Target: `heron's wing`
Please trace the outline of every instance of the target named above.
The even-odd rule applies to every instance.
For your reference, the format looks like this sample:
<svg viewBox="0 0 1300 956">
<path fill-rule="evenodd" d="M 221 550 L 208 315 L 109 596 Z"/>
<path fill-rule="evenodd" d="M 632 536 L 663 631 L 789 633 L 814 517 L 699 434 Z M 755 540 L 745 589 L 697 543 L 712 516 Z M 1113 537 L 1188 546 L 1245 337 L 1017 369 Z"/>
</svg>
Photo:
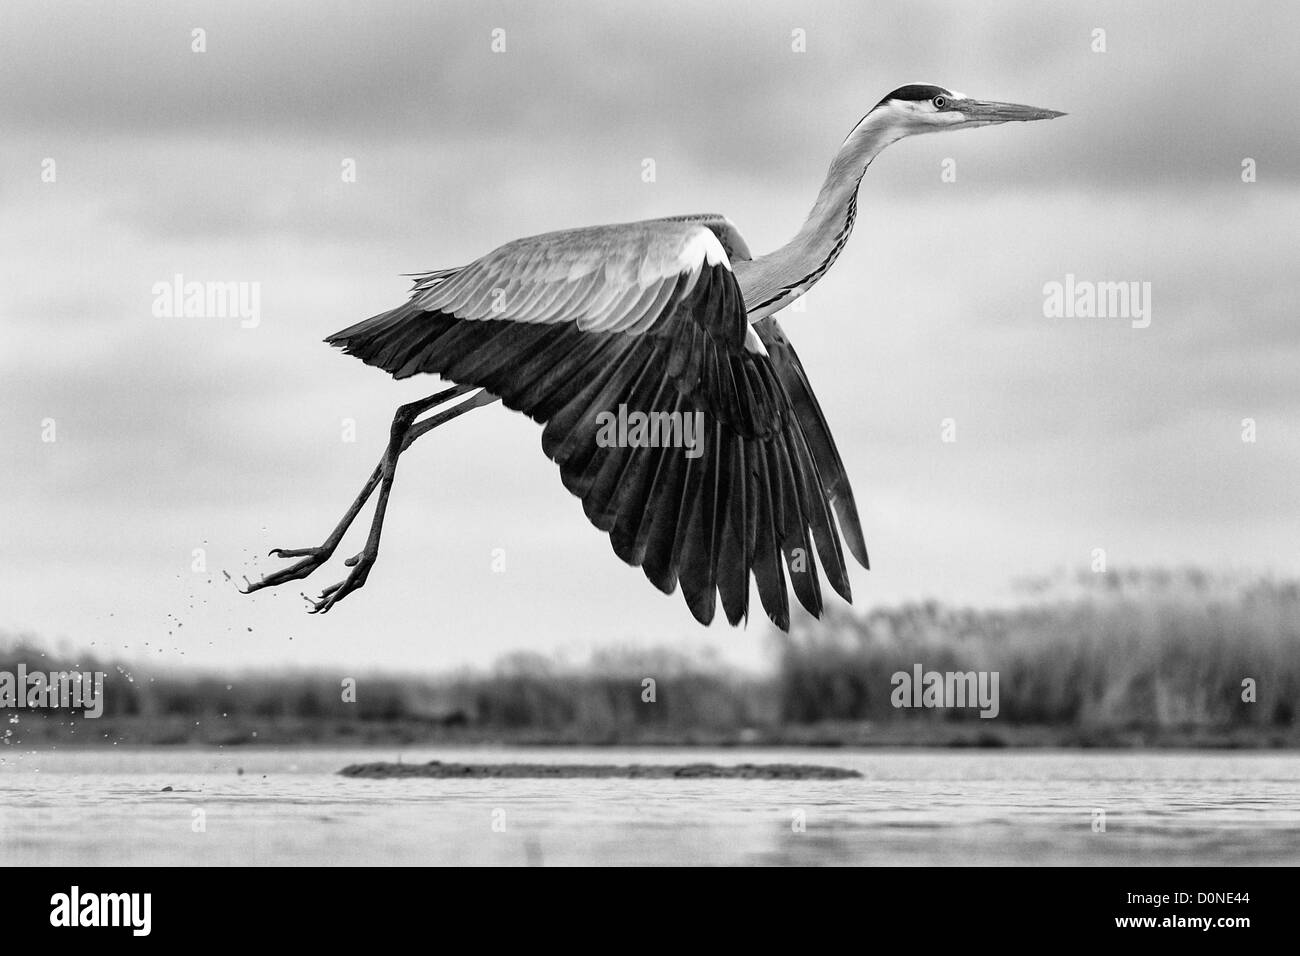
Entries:
<svg viewBox="0 0 1300 956">
<path fill-rule="evenodd" d="M 487 390 L 544 425 L 543 450 L 560 466 L 563 483 L 582 500 L 590 521 L 610 536 L 615 552 L 667 593 L 680 583 L 689 607 L 703 624 L 712 619 L 718 594 L 732 624 L 747 616 L 751 573 L 766 612 L 780 627 L 789 627 L 786 570 L 799 601 L 815 615 L 823 608 L 815 552 L 832 586 L 847 599 L 851 596 L 841 546 L 814 452 L 775 365 L 747 320 L 743 298 L 715 224 L 682 218 L 580 229 L 517 240 L 417 290 L 408 304 L 337 333 L 327 341 L 401 378 L 424 371 Z"/>
<path fill-rule="evenodd" d="M 736 227 L 728 218 L 719 214 L 707 213 L 665 217 L 643 223 L 637 223 L 601 228 L 615 230 L 630 230 L 659 223 L 681 223 L 702 225 L 711 231 L 718 240 L 730 262 L 747 261 L 753 258 L 745 240 Z M 463 271 L 464 266 L 413 274 L 415 281 L 413 293 L 425 292 L 457 273 Z M 553 233 L 521 240 L 521 244 L 553 240 L 564 233 Z M 594 233 L 595 229 L 574 230 L 580 233 Z"/>
<path fill-rule="evenodd" d="M 754 328 L 765 346 L 809 446 L 821 478 L 824 494 L 836 513 L 841 530 L 853 555 L 864 568 L 869 567 L 866 546 L 849 480 L 828 425 L 800 360 L 784 331 L 773 315 L 754 323 Z"/>
</svg>

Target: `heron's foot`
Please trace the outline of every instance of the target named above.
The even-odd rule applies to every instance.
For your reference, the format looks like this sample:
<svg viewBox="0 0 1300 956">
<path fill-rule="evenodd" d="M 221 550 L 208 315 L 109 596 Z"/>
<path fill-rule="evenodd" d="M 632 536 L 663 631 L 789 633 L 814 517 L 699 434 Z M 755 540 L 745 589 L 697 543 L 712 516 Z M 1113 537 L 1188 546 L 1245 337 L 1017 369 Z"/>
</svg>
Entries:
<svg viewBox="0 0 1300 956">
<path fill-rule="evenodd" d="M 311 548 L 297 549 L 287 549 L 277 548 L 270 551 L 269 556 L 283 558 L 301 558 L 303 559 L 289 566 L 268 574 L 256 582 L 245 580 L 247 587 L 241 593 L 248 594 L 266 587 L 272 587 L 294 580 L 306 578 L 327 561 L 333 554 L 333 548 L 325 546 Z"/>
<path fill-rule="evenodd" d="M 344 580 L 326 588 L 317 600 L 307 599 L 312 606 L 308 613 L 326 613 L 339 601 L 349 594 L 363 586 L 377 557 L 377 551 L 365 550 L 345 561 L 345 566 L 353 568 Z"/>
</svg>

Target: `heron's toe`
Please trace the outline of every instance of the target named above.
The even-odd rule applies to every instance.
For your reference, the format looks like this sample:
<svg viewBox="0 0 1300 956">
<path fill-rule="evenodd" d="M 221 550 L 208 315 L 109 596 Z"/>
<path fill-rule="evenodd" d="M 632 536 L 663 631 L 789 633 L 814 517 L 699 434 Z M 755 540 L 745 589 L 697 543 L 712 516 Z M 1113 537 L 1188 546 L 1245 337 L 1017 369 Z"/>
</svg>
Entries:
<svg viewBox="0 0 1300 956">
<path fill-rule="evenodd" d="M 328 557 L 324 548 L 318 547 L 309 547 L 311 548 L 294 549 L 274 548 L 269 552 L 269 556 L 284 558 L 309 557 L 316 557 L 322 560 Z"/>
<path fill-rule="evenodd" d="M 244 579 L 246 586 L 240 593 L 248 594 L 263 588 L 276 586 L 294 580 L 306 578 L 328 560 L 332 553 L 332 549 L 324 547 L 314 547 L 301 549 L 284 549 L 278 548 L 270 550 L 270 556 L 284 558 L 302 558 L 289 566 L 267 574 L 255 582 Z"/>
<path fill-rule="evenodd" d="M 330 586 L 323 590 L 318 599 L 314 600 L 303 595 L 311 606 L 307 613 L 318 614 L 327 613 L 336 603 L 354 591 L 360 589 L 365 583 L 376 556 L 364 550 L 344 563 L 352 569 L 344 580 Z"/>
</svg>

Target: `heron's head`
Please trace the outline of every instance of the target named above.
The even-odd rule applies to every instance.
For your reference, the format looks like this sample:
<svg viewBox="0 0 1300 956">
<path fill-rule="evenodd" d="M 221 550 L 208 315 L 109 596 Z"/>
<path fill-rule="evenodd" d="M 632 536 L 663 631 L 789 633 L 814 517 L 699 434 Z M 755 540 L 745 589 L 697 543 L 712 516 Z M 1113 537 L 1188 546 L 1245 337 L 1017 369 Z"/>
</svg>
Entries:
<svg viewBox="0 0 1300 956">
<path fill-rule="evenodd" d="M 1056 111 L 1009 103 L 973 99 L 961 93 L 930 85 L 913 84 L 901 87 L 888 94 L 868 115 L 879 114 L 878 119 L 902 135 L 975 127 L 1011 122 L 1020 122 L 1055 118 L 1066 114 Z"/>
</svg>

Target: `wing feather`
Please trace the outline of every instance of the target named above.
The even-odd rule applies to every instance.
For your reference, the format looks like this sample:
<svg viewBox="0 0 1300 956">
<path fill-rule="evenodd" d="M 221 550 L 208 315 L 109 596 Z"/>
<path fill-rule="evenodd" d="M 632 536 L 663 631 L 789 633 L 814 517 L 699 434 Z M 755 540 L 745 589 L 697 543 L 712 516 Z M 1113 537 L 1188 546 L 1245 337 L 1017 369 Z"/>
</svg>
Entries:
<svg viewBox="0 0 1300 956">
<path fill-rule="evenodd" d="M 822 481 L 822 487 L 838 518 L 840 528 L 855 559 L 865 568 L 870 567 L 866 545 L 849 479 L 828 425 L 797 354 L 775 317 L 768 317 L 755 324 L 755 329 L 766 347 L 774 368 L 784 387 L 808 444 Z"/>
<path fill-rule="evenodd" d="M 823 609 L 818 563 L 832 587 L 848 600 L 849 584 L 839 533 L 865 564 L 865 548 L 844 469 L 801 364 L 772 318 L 751 329 L 731 261 L 750 258 L 736 228 L 720 216 L 695 216 L 553 233 L 510 242 L 460 270 L 444 270 L 418 278 L 409 303 L 337 333 L 327 341 L 399 377 L 425 372 L 486 389 L 542 424 L 542 450 L 558 464 L 564 486 L 578 496 L 591 523 L 609 536 L 614 552 L 666 593 L 680 587 L 693 616 L 707 624 L 719 603 L 732 625 L 748 618 L 751 576 L 766 615 L 783 629 L 789 626 L 788 587 L 811 614 Z M 610 444 L 599 437 L 607 416 L 627 411 L 665 417 L 656 422 L 701 423 L 699 448 L 677 448 L 650 424 L 653 445 Z"/>
</svg>

